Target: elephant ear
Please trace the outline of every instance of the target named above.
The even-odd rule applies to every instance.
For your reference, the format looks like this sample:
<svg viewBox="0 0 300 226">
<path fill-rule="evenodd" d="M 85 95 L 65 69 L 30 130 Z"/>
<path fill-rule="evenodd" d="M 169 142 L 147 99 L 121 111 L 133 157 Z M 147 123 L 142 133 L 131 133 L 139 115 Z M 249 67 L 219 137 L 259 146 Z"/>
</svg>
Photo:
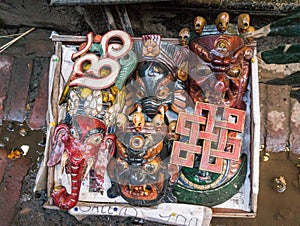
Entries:
<svg viewBox="0 0 300 226">
<path fill-rule="evenodd" d="M 62 156 L 65 149 L 65 147 L 66 143 L 69 138 L 69 128 L 67 125 L 63 124 L 61 125 L 59 125 L 55 130 L 54 135 L 52 141 L 52 149 L 50 158 L 47 164 L 49 167 L 54 166 L 61 161 Z"/>
</svg>

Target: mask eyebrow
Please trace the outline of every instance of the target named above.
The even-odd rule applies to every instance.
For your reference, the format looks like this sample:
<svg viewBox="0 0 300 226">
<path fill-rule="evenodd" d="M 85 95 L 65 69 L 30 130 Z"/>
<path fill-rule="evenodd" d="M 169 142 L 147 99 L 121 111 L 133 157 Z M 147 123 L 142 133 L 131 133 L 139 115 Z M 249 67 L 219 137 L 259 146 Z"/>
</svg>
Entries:
<svg viewBox="0 0 300 226">
<path fill-rule="evenodd" d="M 172 78 L 172 77 L 171 73 L 169 73 L 166 78 L 163 79 L 161 83 L 162 86 L 166 86 L 167 85 L 171 82 Z"/>
<path fill-rule="evenodd" d="M 138 69 L 136 72 L 136 79 L 139 84 L 139 86 L 140 84 L 143 89 L 144 91 L 145 89 L 145 85 L 139 74 Z"/>
<path fill-rule="evenodd" d="M 86 134 L 83 140 L 84 141 L 89 137 L 92 135 L 96 134 L 100 134 L 104 135 L 105 131 L 104 129 L 100 128 L 96 128 L 92 129 L 86 133 Z"/>
</svg>

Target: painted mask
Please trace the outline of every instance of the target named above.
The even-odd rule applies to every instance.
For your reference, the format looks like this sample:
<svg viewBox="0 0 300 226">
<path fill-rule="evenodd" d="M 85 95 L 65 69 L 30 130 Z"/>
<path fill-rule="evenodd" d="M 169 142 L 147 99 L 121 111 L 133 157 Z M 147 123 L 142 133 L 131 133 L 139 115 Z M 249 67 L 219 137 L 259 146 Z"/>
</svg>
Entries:
<svg viewBox="0 0 300 226">
<path fill-rule="evenodd" d="M 188 28 L 183 28 L 179 33 L 180 44 L 183 46 L 188 46 L 190 35 L 190 29 Z"/>
<path fill-rule="evenodd" d="M 227 12 L 223 12 L 221 13 L 220 13 L 217 17 L 215 21 L 215 24 L 219 32 L 223 33 L 227 30 L 229 23 L 229 14 Z"/>
<path fill-rule="evenodd" d="M 106 127 L 101 120 L 89 116 L 79 115 L 75 115 L 72 120 L 70 125 L 64 124 L 59 125 L 56 129 L 53 138 L 53 150 L 50 158 L 47 164 L 49 166 L 54 166 L 61 161 L 62 169 L 66 169 L 66 173 L 71 174 L 71 194 L 68 194 L 65 187 L 61 186 L 55 187 L 52 193 L 52 196 L 55 204 L 62 209 L 68 210 L 76 205 L 78 201 L 82 181 L 90 172 L 91 176 L 90 187 L 91 192 L 102 192 L 103 190 L 104 174 L 108 163 L 114 152 L 115 146 L 115 136 L 112 134 L 106 135 Z"/>
<path fill-rule="evenodd" d="M 199 16 L 197 16 L 194 20 L 194 28 L 197 34 L 199 35 L 201 34 L 203 30 L 206 25 L 206 21 L 203 17 Z"/>
</svg>

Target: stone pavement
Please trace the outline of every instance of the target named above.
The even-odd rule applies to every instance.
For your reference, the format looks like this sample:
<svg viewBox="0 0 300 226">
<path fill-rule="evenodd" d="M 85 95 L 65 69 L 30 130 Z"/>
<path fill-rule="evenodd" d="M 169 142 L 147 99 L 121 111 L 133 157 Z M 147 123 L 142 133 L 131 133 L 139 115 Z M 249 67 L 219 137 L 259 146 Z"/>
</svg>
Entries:
<svg viewBox="0 0 300 226">
<path fill-rule="evenodd" d="M 35 31 L 35 33 L 30 34 L 9 48 L 0 55 L 0 124 L 2 125 L 0 129 L 0 225 L 4 226 L 9 225 L 15 215 L 15 209 L 21 195 L 22 184 L 23 178 L 27 175 L 29 170 L 37 160 L 37 150 L 42 154 L 43 148 L 38 146 L 38 142 L 42 141 L 46 125 L 47 98 L 48 94 L 48 68 L 50 56 L 53 53 L 52 44 L 49 40 L 49 31 Z M 16 148 L 20 149 L 22 144 L 30 144 L 29 155 L 16 159 L 8 159 L 8 155 L 11 150 Z M 23 136 L 18 133 L 23 129 L 29 135 Z M 12 131 L 6 129 L 10 127 L 9 122 L 13 122 Z M 4 40 L 1 40 L 3 45 Z"/>
<path fill-rule="evenodd" d="M 53 47 L 53 43 L 49 40 L 50 32 L 37 29 L 12 46 L 0 55 L 0 124 L 3 124 L 0 131 L 0 143 L 2 147 L 0 149 L 0 225 L 4 226 L 14 222 L 15 215 L 25 214 L 29 211 L 30 213 L 30 208 L 20 210 L 16 209 L 18 203 L 21 196 L 22 182 L 24 177 L 32 167 L 37 167 L 42 155 L 43 147 L 39 147 L 37 144 L 43 137 L 46 125 L 46 119 L 48 84 L 48 68 L 51 54 L 54 52 Z M 284 77 L 299 69 L 300 65 L 266 65 L 261 61 L 259 65 L 261 121 L 261 144 L 263 145 L 262 156 L 270 156 L 270 159 L 282 161 L 291 161 L 294 168 L 299 162 L 298 156 L 300 153 L 300 142 L 299 138 L 300 130 L 300 104 L 295 99 L 291 99 L 289 94 L 292 88 L 288 86 L 267 85 L 264 82 L 273 78 Z M 8 159 L 7 156 L 10 150 L 15 147 L 25 143 L 24 139 L 30 139 L 18 135 L 18 131 L 16 128 L 14 135 L 6 130 L 9 121 L 14 121 L 18 129 L 30 127 L 27 130 L 33 135 L 29 138 L 34 140 L 34 145 L 30 146 L 39 154 L 33 154 L 14 160 Z M 258 46 L 262 48 L 267 48 L 268 40 L 263 40 L 258 41 Z M 268 181 L 260 181 L 265 186 L 272 179 L 264 176 Z M 295 183 L 290 186 L 299 187 L 298 183 Z M 270 42 L 270 47 L 275 44 Z M 259 207 L 257 211 L 262 211 Z"/>
</svg>

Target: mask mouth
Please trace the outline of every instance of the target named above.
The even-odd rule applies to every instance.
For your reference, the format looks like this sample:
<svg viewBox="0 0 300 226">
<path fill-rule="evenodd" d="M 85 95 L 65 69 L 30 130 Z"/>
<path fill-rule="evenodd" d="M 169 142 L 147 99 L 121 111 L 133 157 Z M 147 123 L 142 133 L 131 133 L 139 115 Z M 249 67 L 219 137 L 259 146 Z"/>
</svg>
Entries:
<svg viewBox="0 0 300 226">
<path fill-rule="evenodd" d="M 165 178 L 163 173 L 159 171 L 152 175 L 145 172 L 140 172 L 140 167 L 142 167 L 137 165 L 130 169 L 126 169 L 119 174 L 119 180 L 120 178 L 119 184 L 122 197 L 130 203 L 134 203 L 136 205 L 143 205 L 147 206 L 147 202 L 150 205 L 152 201 L 156 201 L 160 198 L 162 194 L 161 194 L 165 187 Z"/>
<path fill-rule="evenodd" d="M 225 29 L 227 28 L 224 27 L 220 28 L 221 33 L 222 32 L 225 32 L 227 30 Z"/>
<path fill-rule="evenodd" d="M 156 185 L 140 185 L 136 186 L 128 184 L 126 185 L 121 185 L 121 191 L 123 195 L 124 196 L 129 199 L 136 199 L 137 197 L 141 200 L 153 200 L 157 199 L 159 191 L 158 186 Z"/>
<path fill-rule="evenodd" d="M 163 102 L 154 97 L 146 97 L 148 98 L 143 98 L 140 102 L 141 105 L 144 113 L 152 119 L 153 119 L 154 116 L 160 113 L 158 110 L 158 109 L 163 103 Z"/>
<path fill-rule="evenodd" d="M 137 185 L 135 185 L 128 183 L 123 183 L 119 185 L 120 187 L 120 191 L 123 198 L 131 204 L 133 205 L 142 206 L 151 206 L 158 202 L 163 198 L 164 194 L 164 192 L 166 189 L 167 183 L 166 185 L 166 180 L 164 180 L 162 173 L 159 177 L 158 175 L 159 180 L 155 182 L 146 183 L 142 183 Z"/>
</svg>

